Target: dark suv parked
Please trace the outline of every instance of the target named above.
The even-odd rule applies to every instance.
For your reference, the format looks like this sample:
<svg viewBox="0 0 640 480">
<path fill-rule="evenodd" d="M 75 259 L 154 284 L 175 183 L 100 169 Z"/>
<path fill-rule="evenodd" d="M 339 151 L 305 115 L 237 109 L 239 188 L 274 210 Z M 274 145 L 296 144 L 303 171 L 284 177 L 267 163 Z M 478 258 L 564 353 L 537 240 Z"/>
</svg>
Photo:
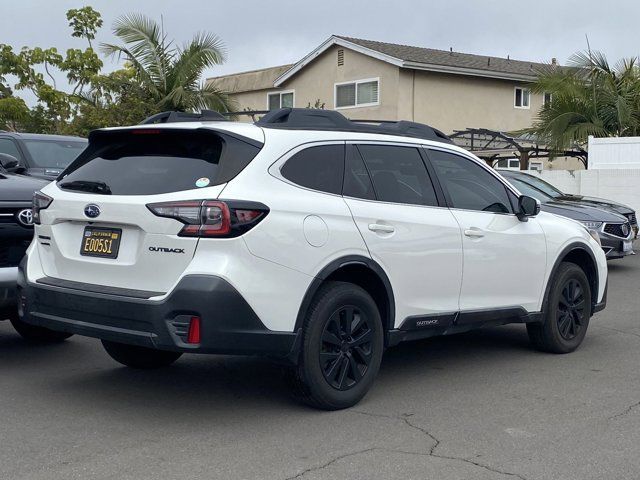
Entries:
<svg viewBox="0 0 640 480">
<path fill-rule="evenodd" d="M 608 259 L 617 259 L 633 254 L 633 240 L 638 231 L 638 227 L 635 211 L 629 207 L 618 203 L 603 199 L 565 194 L 541 179 L 532 175 L 518 171 L 504 170 L 498 171 L 522 193 L 537 199 L 541 202 L 542 210 L 579 221 L 589 229 L 597 232 L 603 249 Z"/>
<path fill-rule="evenodd" d="M 0 131 L 0 163 L 7 172 L 33 176 L 53 180 L 83 151 L 87 144 L 86 139 L 70 136 L 35 134 L 17 133 Z"/>
<path fill-rule="evenodd" d="M 0 320 L 10 319 L 17 331 L 25 338 L 39 340 L 63 340 L 67 335 L 37 327 L 33 327 L 25 324 L 18 319 L 16 300 L 16 286 L 18 266 L 34 235 L 32 209 L 32 199 L 34 192 L 49 183 L 45 180 L 19 175 L 9 174 L 0 167 Z"/>
</svg>

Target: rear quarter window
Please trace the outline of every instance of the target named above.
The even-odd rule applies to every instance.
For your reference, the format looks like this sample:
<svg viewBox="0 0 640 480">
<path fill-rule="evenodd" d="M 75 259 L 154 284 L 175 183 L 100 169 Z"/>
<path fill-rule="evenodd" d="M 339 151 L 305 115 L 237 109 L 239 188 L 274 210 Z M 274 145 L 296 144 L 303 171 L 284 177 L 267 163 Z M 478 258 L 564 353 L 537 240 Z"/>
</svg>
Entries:
<svg viewBox="0 0 640 480">
<path fill-rule="evenodd" d="M 194 189 L 228 182 L 250 163 L 260 150 L 257 145 L 230 135 L 213 131 L 198 130 L 190 131 L 155 130 L 151 129 L 108 132 L 100 132 L 91 142 L 88 149 L 65 171 L 58 183 L 59 188 L 105 194 L 124 195 L 152 195 Z M 91 188 L 96 184 L 100 184 L 101 188 Z"/>
</svg>

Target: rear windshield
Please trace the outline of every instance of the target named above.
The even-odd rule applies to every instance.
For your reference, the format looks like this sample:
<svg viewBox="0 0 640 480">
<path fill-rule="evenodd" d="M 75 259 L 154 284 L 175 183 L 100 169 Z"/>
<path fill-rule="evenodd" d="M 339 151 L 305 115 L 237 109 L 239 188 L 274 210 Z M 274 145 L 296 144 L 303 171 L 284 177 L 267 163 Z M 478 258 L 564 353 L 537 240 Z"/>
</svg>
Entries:
<svg viewBox="0 0 640 480">
<path fill-rule="evenodd" d="M 43 168 L 54 168 L 65 169 L 87 146 L 87 141 L 45 140 L 36 140 L 26 139 L 24 143 L 33 161 L 34 167 Z"/>
<path fill-rule="evenodd" d="M 132 130 L 113 132 L 100 132 L 93 137 L 87 151 L 65 171 L 58 183 L 59 188 L 102 194 L 125 195 L 150 195 L 195 189 L 224 183 L 234 178 L 255 156 L 261 149 L 256 145 L 226 134 L 200 130 L 191 131 L 151 130 Z"/>
</svg>

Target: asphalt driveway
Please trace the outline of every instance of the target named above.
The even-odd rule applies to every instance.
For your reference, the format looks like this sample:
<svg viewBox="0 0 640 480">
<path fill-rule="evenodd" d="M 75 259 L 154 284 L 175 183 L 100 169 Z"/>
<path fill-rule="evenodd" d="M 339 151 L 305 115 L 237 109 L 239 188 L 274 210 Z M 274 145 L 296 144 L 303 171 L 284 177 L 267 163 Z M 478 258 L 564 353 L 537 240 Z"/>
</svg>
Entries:
<svg viewBox="0 0 640 480">
<path fill-rule="evenodd" d="M 76 337 L 58 346 L 32 346 L 22 341 L 6 322 L 0 323 L 0 479 L 268 479 L 541 479 L 640 479 L 640 255 L 610 263 L 609 306 L 594 318 L 584 344 L 577 352 L 559 357 L 530 350 L 523 326 L 510 326 L 401 345 L 387 352 L 378 381 L 366 399 L 354 409 L 330 413 L 311 410 L 290 401 L 280 367 L 256 358 L 183 356 L 171 369 L 148 372 L 132 371 L 115 364 L 103 351 L 98 341 Z"/>
</svg>

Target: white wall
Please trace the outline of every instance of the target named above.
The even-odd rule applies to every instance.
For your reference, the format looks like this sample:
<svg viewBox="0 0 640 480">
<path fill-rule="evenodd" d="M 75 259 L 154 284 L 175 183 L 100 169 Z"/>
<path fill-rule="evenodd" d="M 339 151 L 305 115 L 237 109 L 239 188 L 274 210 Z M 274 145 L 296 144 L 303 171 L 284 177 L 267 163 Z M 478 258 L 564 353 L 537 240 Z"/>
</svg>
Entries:
<svg viewBox="0 0 640 480">
<path fill-rule="evenodd" d="M 590 136 L 588 140 L 589 169 L 593 170 L 604 169 L 628 169 L 633 168 L 640 169 L 640 137 L 627 137 L 595 138 Z"/>
<path fill-rule="evenodd" d="M 559 189 L 567 193 L 598 197 L 619 202 L 640 211 L 640 168 L 636 169 L 609 169 L 569 171 L 563 170 L 544 170 L 540 172 L 528 172 L 539 176 Z"/>
</svg>

